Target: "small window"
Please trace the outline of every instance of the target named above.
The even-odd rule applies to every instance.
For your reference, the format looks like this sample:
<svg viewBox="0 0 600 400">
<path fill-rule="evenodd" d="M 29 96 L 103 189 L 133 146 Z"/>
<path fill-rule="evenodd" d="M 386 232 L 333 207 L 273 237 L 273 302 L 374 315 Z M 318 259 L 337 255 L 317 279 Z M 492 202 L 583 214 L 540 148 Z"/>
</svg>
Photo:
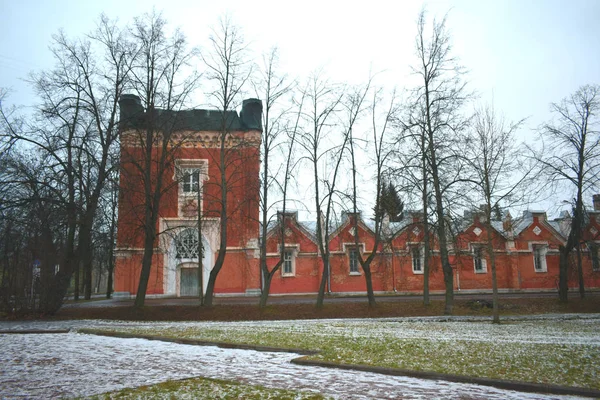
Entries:
<svg viewBox="0 0 600 400">
<path fill-rule="evenodd" d="M 414 274 L 423 274 L 424 248 L 421 246 L 416 246 L 411 248 L 412 264 L 412 269 Z"/>
<path fill-rule="evenodd" d="M 546 256 L 547 250 L 547 245 L 542 245 L 534 244 L 532 247 L 533 252 L 534 264 L 534 270 L 537 272 L 547 272 Z"/>
<path fill-rule="evenodd" d="M 354 249 L 351 249 L 349 253 L 349 260 L 350 274 L 359 274 L 359 265 L 358 254 L 358 250 Z"/>
<path fill-rule="evenodd" d="M 199 169 L 185 169 L 181 172 L 183 172 L 182 179 L 181 184 L 182 182 L 182 187 L 183 193 L 197 193 L 199 188 L 199 175 L 200 173 Z"/>
<path fill-rule="evenodd" d="M 285 276 L 291 276 L 295 275 L 294 261 L 294 252 L 290 250 L 286 250 L 285 252 L 284 250 L 284 255 L 282 273 Z"/>
<path fill-rule="evenodd" d="M 594 243 L 590 243 L 588 246 L 591 259 L 592 263 L 592 267 L 593 271 L 600 271 L 599 249 L 599 248 L 598 244 Z"/>
<path fill-rule="evenodd" d="M 487 273 L 487 264 L 486 260 L 484 256 L 483 249 L 481 246 L 473 246 L 473 253 L 474 269 L 476 273 Z"/>
</svg>

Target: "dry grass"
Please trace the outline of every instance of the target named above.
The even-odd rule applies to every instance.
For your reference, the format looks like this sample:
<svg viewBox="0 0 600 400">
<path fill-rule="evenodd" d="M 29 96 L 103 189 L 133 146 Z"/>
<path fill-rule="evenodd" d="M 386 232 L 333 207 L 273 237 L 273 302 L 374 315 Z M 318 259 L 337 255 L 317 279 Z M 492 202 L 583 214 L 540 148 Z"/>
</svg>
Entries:
<svg viewBox="0 0 600 400">
<path fill-rule="evenodd" d="M 105 319 L 143 321 L 226 321 L 263 320 L 315 319 L 338 318 L 371 318 L 425 316 L 444 316 L 444 301 L 435 299 L 429 306 L 424 306 L 419 298 L 388 301 L 382 297 L 375 308 L 370 308 L 366 302 L 362 303 L 350 301 L 346 302 L 326 303 L 322 309 L 318 309 L 312 304 L 274 304 L 262 309 L 254 304 L 218 305 L 208 308 L 197 306 L 149 306 L 139 310 L 132 307 L 82 308 L 62 308 L 52 319 Z M 501 299 L 501 315 L 517 315 L 559 313 L 600 313 L 600 296 L 590 296 L 585 299 L 570 299 L 566 305 L 553 298 L 541 298 Z M 491 309 L 474 305 L 472 300 L 456 299 L 453 315 L 474 316 L 491 316 Z"/>
</svg>

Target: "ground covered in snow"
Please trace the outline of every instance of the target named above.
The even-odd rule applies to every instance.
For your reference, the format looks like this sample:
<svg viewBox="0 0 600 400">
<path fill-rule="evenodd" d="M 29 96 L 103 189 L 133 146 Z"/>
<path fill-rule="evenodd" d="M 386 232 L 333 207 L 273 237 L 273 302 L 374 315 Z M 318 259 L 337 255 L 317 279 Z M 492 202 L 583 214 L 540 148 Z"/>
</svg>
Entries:
<svg viewBox="0 0 600 400">
<path fill-rule="evenodd" d="M 581 315 L 574 319 L 557 318 L 550 316 L 539 319 L 507 319 L 503 324 L 495 325 L 483 320 L 478 320 L 408 319 L 306 320 L 302 321 L 212 322 L 169 324 L 139 324 L 113 329 L 131 333 L 291 348 L 320 351 L 312 359 L 351 364 L 358 364 L 447 373 L 460 375 L 600 389 L 600 318 L 596 315 Z"/>
<path fill-rule="evenodd" d="M 197 400 L 230 399 L 259 400 L 321 400 L 326 398 L 322 395 L 308 391 L 302 391 L 268 388 L 257 385 L 250 385 L 228 380 L 222 380 L 207 378 L 190 378 L 181 380 L 174 380 L 152 385 L 125 389 L 104 394 L 86 397 L 89 400 L 109 400 L 158 399 Z"/>
<path fill-rule="evenodd" d="M 126 339 L 71 333 L 65 334 L 0 334 L 0 398 L 46 398 L 88 396 L 118 390 L 170 381 L 169 386 L 156 386 L 133 392 L 129 398 L 148 398 L 154 389 L 156 398 L 178 398 L 196 387 L 200 392 L 215 391 L 215 398 L 224 398 L 233 390 L 263 390 L 250 387 L 210 386 L 202 389 L 203 381 L 173 381 L 200 376 L 274 388 L 310 391 L 337 398 L 372 399 L 399 398 L 412 399 L 451 398 L 474 399 L 541 399 L 561 397 L 507 391 L 483 386 L 388 376 L 371 373 L 295 365 L 288 362 L 298 354 L 226 349 L 208 346 L 195 346 L 138 339 Z M 419 365 L 431 365 L 440 349 L 432 346 L 439 344 L 445 349 L 456 348 L 456 364 L 467 365 L 473 353 L 478 353 L 477 370 L 484 364 L 498 364 L 497 356 L 507 349 L 516 353 L 507 361 L 506 370 L 515 362 L 522 367 L 527 363 L 534 372 L 540 362 L 533 353 L 548 347 L 562 355 L 555 357 L 554 376 L 570 376 L 569 368 L 598 382 L 600 315 L 569 320 L 555 318 L 531 321 L 514 321 L 498 326 L 486 322 L 444 321 L 433 319 L 393 320 L 324 320 L 218 323 L 143 323 L 102 321 L 22 322 L 0 323 L 0 330 L 78 328 L 85 327 L 236 342 L 257 343 L 287 347 L 319 349 L 325 353 L 315 356 L 324 359 L 338 359 L 342 362 L 374 364 L 386 362 L 404 365 L 405 359 L 398 351 L 420 356 Z M 564 360 L 572 350 L 575 361 Z"/>
</svg>

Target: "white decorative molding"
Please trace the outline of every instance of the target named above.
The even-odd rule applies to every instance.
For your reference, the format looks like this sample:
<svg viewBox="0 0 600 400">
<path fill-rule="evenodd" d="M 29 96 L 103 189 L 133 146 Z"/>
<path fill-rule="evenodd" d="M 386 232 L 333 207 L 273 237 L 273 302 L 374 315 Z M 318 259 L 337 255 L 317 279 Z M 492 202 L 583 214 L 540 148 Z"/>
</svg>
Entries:
<svg viewBox="0 0 600 400">
<path fill-rule="evenodd" d="M 533 230 L 533 233 L 538 236 L 539 236 L 542 231 L 541 230 L 538 226 L 535 226 Z"/>
<path fill-rule="evenodd" d="M 412 231 L 415 236 L 418 236 L 420 233 L 421 232 L 419 228 L 417 227 L 415 227 Z"/>
<path fill-rule="evenodd" d="M 479 227 L 475 227 L 473 230 L 473 232 L 476 236 L 480 236 L 482 232 L 482 231 Z"/>
<path fill-rule="evenodd" d="M 200 193 L 202 193 L 202 189 L 204 185 L 204 181 L 209 180 L 208 169 L 208 159 L 177 159 L 175 162 L 175 169 L 173 177 L 173 181 L 179 181 L 178 188 L 178 216 L 187 218 L 196 217 L 198 214 L 198 192 L 192 192 L 186 193 L 183 189 L 183 185 L 181 181 L 183 177 L 183 172 L 187 170 L 198 170 L 199 174 L 199 182 L 198 182 Z M 200 212 L 202 215 L 203 209 L 202 198 L 201 197 Z"/>
<path fill-rule="evenodd" d="M 224 133 L 216 131 L 180 131 L 172 133 L 170 139 L 170 145 L 174 147 L 193 148 L 221 148 L 221 138 L 225 135 L 225 148 L 244 147 L 256 147 L 260 145 L 261 137 L 261 132 L 257 130 L 249 131 L 235 131 Z M 143 133 L 134 129 L 125 131 L 121 133 L 121 145 L 129 147 L 143 147 L 145 139 L 145 130 Z M 153 142 L 158 146 L 162 145 L 162 134 L 156 131 L 153 136 Z"/>
<path fill-rule="evenodd" d="M 344 243 L 346 242 L 342 243 L 342 253 L 345 253 L 350 249 L 358 248 L 355 243 Z M 362 243 L 362 242 L 358 244 L 358 247 L 359 251 L 364 254 L 366 251 L 366 247 L 365 243 Z"/>
<path fill-rule="evenodd" d="M 197 228 L 197 218 L 161 218 L 159 223 L 160 231 L 160 235 L 159 240 L 164 253 L 163 264 L 163 293 L 166 295 L 179 295 L 179 283 L 181 266 L 186 263 L 198 263 L 198 259 L 177 259 L 175 252 L 175 239 L 179 233 L 188 228 Z M 205 250 L 202 268 L 205 286 L 208 279 L 208 275 L 213 267 L 214 254 L 220 242 L 220 218 L 202 218 L 202 239 L 205 246 Z"/>
<path fill-rule="evenodd" d="M 592 235 L 596 235 L 598 232 L 598 230 L 596 228 L 592 226 L 590 229 L 590 231 Z"/>
</svg>

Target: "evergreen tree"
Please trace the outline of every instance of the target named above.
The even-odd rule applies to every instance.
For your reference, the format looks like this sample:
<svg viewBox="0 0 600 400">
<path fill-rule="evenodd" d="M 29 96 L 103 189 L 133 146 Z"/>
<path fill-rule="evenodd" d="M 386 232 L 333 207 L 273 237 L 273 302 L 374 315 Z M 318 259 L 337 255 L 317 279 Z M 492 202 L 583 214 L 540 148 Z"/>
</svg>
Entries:
<svg viewBox="0 0 600 400">
<path fill-rule="evenodd" d="M 391 222 L 397 222 L 401 220 L 404 205 L 397 193 L 395 186 L 390 182 L 384 182 L 382 187 L 378 204 L 374 210 L 377 216 L 381 217 L 386 213 L 389 217 Z"/>
</svg>

